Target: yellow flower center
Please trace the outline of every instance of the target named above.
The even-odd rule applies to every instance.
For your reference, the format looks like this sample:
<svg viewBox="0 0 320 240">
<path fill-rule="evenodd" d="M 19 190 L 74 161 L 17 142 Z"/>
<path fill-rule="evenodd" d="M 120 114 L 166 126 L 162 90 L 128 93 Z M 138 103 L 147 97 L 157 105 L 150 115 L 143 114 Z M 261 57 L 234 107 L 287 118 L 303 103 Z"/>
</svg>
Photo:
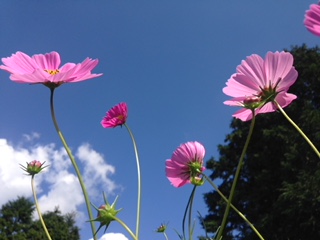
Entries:
<svg viewBox="0 0 320 240">
<path fill-rule="evenodd" d="M 51 75 L 55 75 L 59 73 L 59 70 L 57 69 L 53 70 L 43 70 L 45 71 Z"/>
<path fill-rule="evenodd" d="M 117 118 L 121 121 L 125 118 L 124 117 L 123 115 L 119 115 Z"/>
</svg>

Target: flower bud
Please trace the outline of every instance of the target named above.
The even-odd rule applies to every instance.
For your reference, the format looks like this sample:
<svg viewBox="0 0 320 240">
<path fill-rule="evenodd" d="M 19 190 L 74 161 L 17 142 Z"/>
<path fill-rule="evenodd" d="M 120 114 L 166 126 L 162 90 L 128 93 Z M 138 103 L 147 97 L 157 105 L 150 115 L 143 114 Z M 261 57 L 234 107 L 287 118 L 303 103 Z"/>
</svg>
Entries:
<svg viewBox="0 0 320 240">
<path fill-rule="evenodd" d="M 106 226 L 106 230 L 107 228 L 111 222 L 116 220 L 116 216 L 122 209 L 117 210 L 115 209 L 118 196 L 116 198 L 112 204 L 110 205 L 107 201 L 105 196 L 104 195 L 105 203 L 106 204 L 99 206 L 101 207 L 97 208 L 94 206 L 98 212 L 97 217 L 96 219 L 90 220 L 100 222 L 100 225 L 96 233 L 95 234 L 99 231 L 101 227 Z"/>
<path fill-rule="evenodd" d="M 158 233 L 164 233 L 165 232 L 167 228 L 167 224 L 161 224 L 155 231 Z"/>
<path fill-rule="evenodd" d="M 46 167 L 48 166 L 41 167 L 43 166 L 45 162 L 41 163 L 40 161 L 34 160 L 32 161 L 28 163 L 27 162 L 27 167 L 24 166 L 20 164 L 21 168 L 28 173 L 28 175 L 34 176 L 34 175 L 39 173 L 40 172 Z"/>
<path fill-rule="evenodd" d="M 190 181 L 191 183 L 192 184 L 196 186 L 202 186 L 204 183 L 204 179 L 200 177 L 196 176 L 195 177 L 191 177 Z"/>
</svg>

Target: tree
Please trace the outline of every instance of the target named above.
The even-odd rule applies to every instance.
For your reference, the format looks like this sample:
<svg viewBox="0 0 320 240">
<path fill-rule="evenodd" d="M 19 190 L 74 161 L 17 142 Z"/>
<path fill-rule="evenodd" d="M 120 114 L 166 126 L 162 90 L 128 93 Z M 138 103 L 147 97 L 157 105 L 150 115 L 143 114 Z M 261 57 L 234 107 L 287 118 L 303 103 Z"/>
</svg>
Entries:
<svg viewBox="0 0 320 240">
<path fill-rule="evenodd" d="M 32 201 L 24 197 L 18 197 L 18 199 L 14 201 L 10 201 L 2 206 L 0 210 L 0 240 L 23 240 L 27 239 L 34 240 L 42 240 L 47 238 L 39 220 L 32 220 L 32 215 L 35 210 Z M 50 211 L 43 214 L 43 218 L 45 222 L 52 239 L 61 240 L 80 240 L 79 229 L 75 224 L 75 215 L 71 213 L 70 214 L 62 215 L 60 210 L 57 208 L 51 212 Z"/>
<path fill-rule="evenodd" d="M 284 117 L 280 112 L 262 114 L 257 116 L 254 132 L 246 154 L 241 176 L 237 185 L 233 203 L 256 227 L 266 239 L 279 240 L 291 240 L 320 239 L 320 160 L 300 135 Z M 299 74 L 297 81 L 288 91 L 299 96 L 285 111 L 300 127 L 316 146 L 320 148 L 320 51 L 319 47 L 311 48 L 304 45 L 292 47 L 291 52 L 296 60 L 294 64 Z M 225 144 L 218 146 L 220 156 L 218 160 L 211 158 L 207 163 L 207 168 L 213 170 L 210 176 L 211 180 L 220 180 L 219 189 L 228 197 L 237 165 L 249 128 L 250 122 L 243 122 L 234 118 L 231 123 L 232 132 L 226 136 Z M 216 192 L 212 191 L 205 194 L 204 199 L 208 207 L 208 213 L 204 220 L 208 232 L 215 232 L 221 223 L 225 208 L 225 204 Z M 254 232 L 247 225 L 235 212 L 231 211 L 229 216 L 225 239 L 258 239 Z"/>
</svg>

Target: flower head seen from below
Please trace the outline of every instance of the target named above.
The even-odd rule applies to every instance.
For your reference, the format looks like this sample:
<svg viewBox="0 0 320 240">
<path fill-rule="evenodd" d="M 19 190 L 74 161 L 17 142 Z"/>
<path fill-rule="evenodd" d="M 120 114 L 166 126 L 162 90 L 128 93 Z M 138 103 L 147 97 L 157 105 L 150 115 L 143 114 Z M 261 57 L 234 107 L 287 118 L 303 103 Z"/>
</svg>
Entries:
<svg viewBox="0 0 320 240">
<path fill-rule="evenodd" d="M 23 170 L 28 173 L 28 175 L 34 176 L 34 175 L 39 173 L 40 172 L 45 168 L 48 166 L 43 166 L 45 162 L 41 163 L 40 161 L 34 160 L 32 161 L 28 163 L 27 162 L 27 167 L 24 166 L 20 164 L 20 165 L 22 169 Z"/>
<path fill-rule="evenodd" d="M 114 128 L 118 126 L 121 126 L 126 123 L 126 122 L 128 115 L 128 108 L 126 103 L 122 102 L 115 106 L 110 110 L 106 113 L 106 115 L 101 122 L 102 126 L 105 128 Z"/>
<path fill-rule="evenodd" d="M 312 33 L 317 36 L 320 36 L 320 7 L 319 2 L 318 4 L 314 4 L 310 5 L 310 9 L 306 11 L 305 15 L 304 24 L 307 29 Z"/>
<path fill-rule="evenodd" d="M 174 187 L 181 187 L 189 183 L 197 185 L 202 185 L 203 181 L 201 175 L 205 168 L 203 165 L 203 161 L 205 154 L 205 149 L 203 145 L 198 142 L 186 142 L 188 143 L 181 144 L 174 152 L 171 159 L 166 160 L 166 175 L 167 177 Z"/>
<path fill-rule="evenodd" d="M 93 60 L 87 57 L 82 63 L 74 64 L 76 63 L 67 63 L 60 67 L 61 61 L 59 53 L 54 52 L 43 54 L 36 54 L 31 57 L 22 52 L 17 52 L 10 57 L 2 58 L 3 65 L 0 65 L 0 69 L 7 71 L 11 74 L 10 77 L 11 80 L 19 83 L 42 84 L 52 89 L 57 87 L 64 83 L 78 82 L 101 76 L 103 74 L 92 74 L 91 71 L 99 64 L 97 59 Z"/>
<path fill-rule="evenodd" d="M 224 104 L 232 106 L 239 106 L 244 108 L 234 114 L 233 116 L 244 121 L 252 120 L 252 110 L 255 110 L 255 114 L 268 113 L 278 109 L 274 103 L 275 100 L 282 108 L 288 106 L 296 97 L 296 95 L 288 93 L 287 92 L 292 84 L 296 81 L 298 74 L 293 65 L 293 56 L 287 52 L 268 52 L 264 60 L 258 55 L 254 54 L 248 57 L 237 68 L 237 72 L 233 74 L 226 84 L 227 85 L 222 91 L 227 95 L 233 97 L 232 99 L 224 102 Z"/>
</svg>

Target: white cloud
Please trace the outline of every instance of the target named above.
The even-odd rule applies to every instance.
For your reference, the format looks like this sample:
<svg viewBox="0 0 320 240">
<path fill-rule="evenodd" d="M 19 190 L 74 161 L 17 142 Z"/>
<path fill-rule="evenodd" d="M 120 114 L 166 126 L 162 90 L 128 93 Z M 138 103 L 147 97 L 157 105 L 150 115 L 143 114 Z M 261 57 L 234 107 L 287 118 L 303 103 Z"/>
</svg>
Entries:
<svg viewBox="0 0 320 240">
<path fill-rule="evenodd" d="M 124 237 L 126 236 L 120 233 L 107 233 L 105 234 L 98 239 L 99 240 L 130 240 L 126 237 Z M 93 240 L 93 238 L 89 239 L 92 240 Z"/>
<path fill-rule="evenodd" d="M 99 183 L 103 183 L 102 187 L 102 191 L 103 191 L 109 194 L 113 192 L 117 186 L 115 184 L 109 177 L 115 173 L 115 167 L 110 165 L 106 164 L 102 155 L 91 148 L 90 144 L 82 144 L 78 149 L 76 155 L 81 162 L 83 163 L 84 167 L 83 166 L 84 172 L 84 180 L 91 196 L 101 196 L 101 191 L 97 191 L 97 188 L 93 187 Z"/>
<path fill-rule="evenodd" d="M 0 181 L 1 191 L 0 206 L 10 200 L 14 200 L 19 196 L 23 196 L 32 198 L 31 183 L 31 177 L 26 175 L 21 169 L 19 164 L 26 166 L 26 162 L 34 160 L 45 161 L 45 165 L 50 165 L 46 168 L 40 174 L 36 175 L 35 179 L 40 207 L 42 212 L 53 211 L 57 205 L 63 214 L 71 212 L 76 212 L 77 217 L 83 217 L 82 222 L 87 220 L 86 214 L 79 210 L 84 203 L 84 199 L 77 176 L 67 155 L 64 148 L 57 149 L 54 143 L 44 144 L 30 145 L 30 141 L 41 135 L 32 134 L 30 138 L 23 134 L 23 137 L 30 140 L 27 147 L 20 143 L 16 146 L 5 139 L 0 139 L 0 150 L 1 154 L 0 165 Z M 98 200 L 101 200 L 101 192 L 104 191 L 110 194 L 117 188 L 116 183 L 109 178 L 115 171 L 114 167 L 106 163 L 102 155 L 96 151 L 88 144 L 81 144 L 76 151 L 79 165 L 82 165 L 84 170 L 83 176 L 92 202 L 98 201 L 95 197 L 90 195 L 99 193 Z"/>
</svg>

